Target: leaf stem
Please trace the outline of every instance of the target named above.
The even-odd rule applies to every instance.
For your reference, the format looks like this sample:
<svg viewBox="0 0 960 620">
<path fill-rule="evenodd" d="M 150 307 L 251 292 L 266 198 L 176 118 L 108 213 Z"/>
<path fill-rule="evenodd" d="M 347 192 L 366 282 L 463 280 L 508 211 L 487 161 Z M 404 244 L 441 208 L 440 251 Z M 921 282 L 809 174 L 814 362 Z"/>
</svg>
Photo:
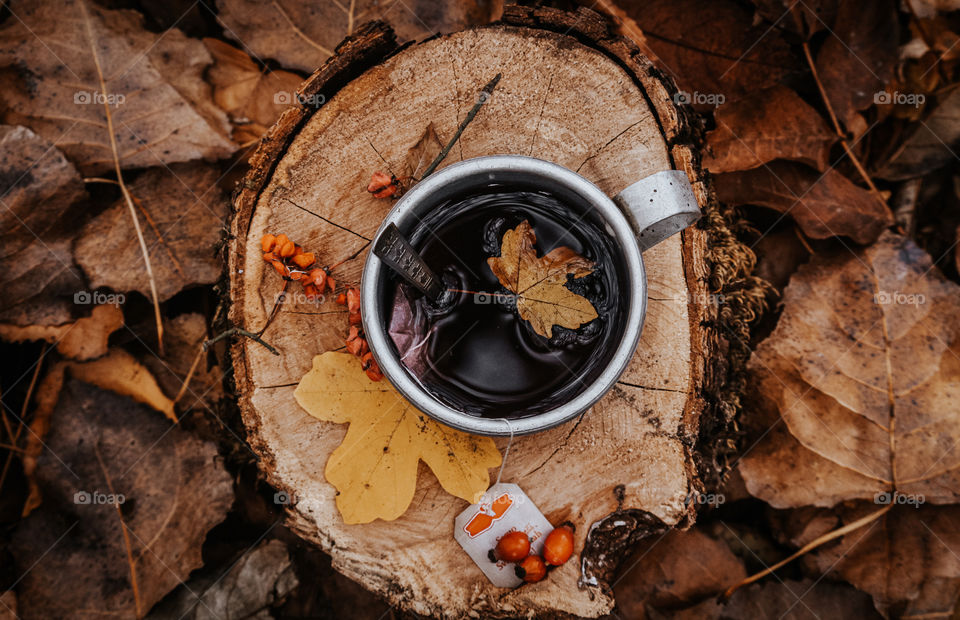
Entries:
<svg viewBox="0 0 960 620">
<path fill-rule="evenodd" d="M 775 571 L 795 559 L 826 543 L 860 528 L 878 519 L 885 514 L 892 508 L 893 504 L 888 504 L 878 510 L 815 539 L 788 557 L 758 573 L 751 576 L 732 586 L 724 592 L 722 599 L 726 600 L 739 588 L 754 582 Z"/>
<path fill-rule="evenodd" d="M 163 328 L 156 283 L 149 254 L 133 201 L 124 181 L 121 170 L 119 154 L 105 80 L 96 47 L 91 20 L 86 3 L 81 1 L 80 5 L 83 12 L 86 31 L 104 102 L 104 108 L 117 180 L 133 221 L 140 247 L 144 260 L 151 291 L 157 331 L 158 345 L 158 352 L 160 357 L 164 357 L 163 334 Z"/>
</svg>

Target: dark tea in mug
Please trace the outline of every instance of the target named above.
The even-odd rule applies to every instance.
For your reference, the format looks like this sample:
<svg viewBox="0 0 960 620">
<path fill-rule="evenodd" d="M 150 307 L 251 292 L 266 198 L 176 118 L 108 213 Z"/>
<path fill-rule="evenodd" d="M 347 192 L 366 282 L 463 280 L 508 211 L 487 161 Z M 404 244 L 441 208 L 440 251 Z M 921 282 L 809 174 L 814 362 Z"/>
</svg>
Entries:
<svg viewBox="0 0 960 620">
<path fill-rule="evenodd" d="M 614 238 L 604 227 L 603 219 L 573 208 L 551 193 L 501 187 L 449 199 L 430 211 L 408 234 L 412 245 L 442 280 L 444 292 L 435 302 L 395 277 L 385 289 L 385 321 L 394 347 L 407 373 L 438 400 L 467 414 L 495 418 L 520 418 L 544 412 L 577 396 L 605 369 L 622 339 L 631 292 Z M 516 239 L 525 231 L 542 270 L 521 275 L 513 283 L 526 281 L 521 291 L 506 287 L 491 264 L 514 274 L 523 267 L 515 252 L 510 252 L 507 241 Z M 550 323 L 554 316 L 583 316 L 583 309 L 592 307 L 591 320 L 566 326 Z M 549 257 L 572 255 L 577 257 L 567 265 L 579 265 L 579 270 L 550 262 Z M 541 310 L 533 321 L 520 315 Z M 549 290 L 560 285 L 570 292 Z M 533 264 L 529 251 L 525 265 Z"/>
</svg>

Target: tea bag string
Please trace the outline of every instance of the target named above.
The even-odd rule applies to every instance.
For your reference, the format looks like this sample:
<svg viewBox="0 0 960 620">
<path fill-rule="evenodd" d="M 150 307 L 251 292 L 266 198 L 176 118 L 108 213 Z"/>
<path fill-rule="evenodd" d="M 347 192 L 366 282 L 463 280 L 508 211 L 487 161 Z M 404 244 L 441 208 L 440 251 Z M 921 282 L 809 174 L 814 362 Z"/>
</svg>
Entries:
<svg viewBox="0 0 960 620">
<path fill-rule="evenodd" d="M 495 485 L 500 483 L 502 474 L 509 455 L 509 453 L 514 437 L 514 431 L 510 422 L 507 418 L 499 418 L 506 423 L 510 432 L 508 443 L 504 452 L 497 478 L 495 484 Z"/>
</svg>

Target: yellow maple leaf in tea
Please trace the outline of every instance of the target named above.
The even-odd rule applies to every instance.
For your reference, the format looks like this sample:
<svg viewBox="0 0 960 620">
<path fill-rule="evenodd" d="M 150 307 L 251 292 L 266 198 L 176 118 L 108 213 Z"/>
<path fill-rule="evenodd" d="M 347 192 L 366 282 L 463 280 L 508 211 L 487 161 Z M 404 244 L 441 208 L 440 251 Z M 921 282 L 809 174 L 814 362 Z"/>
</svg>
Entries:
<svg viewBox="0 0 960 620">
<path fill-rule="evenodd" d="M 489 468 L 498 466 L 502 460 L 492 438 L 474 436 L 445 426 L 431 419 L 408 402 L 385 380 L 373 382 L 361 371 L 354 357 L 345 353 L 327 352 L 314 357 L 312 369 L 302 378 L 294 393 L 297 402 L 311 415 L 322 420 L 350 424 L 345 438 L 328 459 L 325 470 L 326 479 L 339 491 L 335 502 L 345 523 L 366 523 L 376 519 L 393 520 L 402 515 L 412 501 L 416 488 L 418 461 L 423 460 L 432 470 L 443 488 L 451 494 L 471 502 L 489 486 Z"/>
<path fill-rule="evenodd" d="M 567 275 L 580 278 L 592 273 L 594 264 L 565 245 L 554 249 L 544 256 L 536 257 L 536 235 L 528 221 L 524 220 L 515 228 L 504 233 L 501 244 L 501 256 L 487 259 L 488 265 L 501 284 L 517 296 L 516 303 L 520 317 L 530 323 L 535 332 L 548 338 L 552 337 L 553 325 L 574 329 L 597 318 L 598 314 L 590 301 L 566 288 Z"/>
</svg>

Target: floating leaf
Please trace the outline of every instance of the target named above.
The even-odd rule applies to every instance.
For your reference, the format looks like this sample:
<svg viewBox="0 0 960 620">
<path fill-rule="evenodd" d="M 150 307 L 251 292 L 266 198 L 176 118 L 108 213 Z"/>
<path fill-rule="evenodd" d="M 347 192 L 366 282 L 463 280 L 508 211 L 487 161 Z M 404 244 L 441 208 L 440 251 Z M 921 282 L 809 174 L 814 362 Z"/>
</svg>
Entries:
<svg viewBox="0 0 960 620">
<path fill-rule="evenodd" d="M 471 502 L 490 485 L 488 469 L 500 464 L 500 455 L 492 439 L 474 436 L 449 428 L 434 421 L 411 405 L 385 380 L 373 383 L 359 370 L 353 356 L 343 353 L 327 352 L 314 358 L 312 368 L 301 380 L 294 393 L 297 401 L 308 413 L 321 420 L 351 424 L 343 441 L 330 457 L 325 468 L 326 479 L 338 490 L 336 502 L 345 523 L 367 523 L 375 519 L 394 520 L 404 513 L 415 495 L 418 461 L 423 460 L 432 470 L 443 488 L 450 493 Z"/>
<path fill-rule="evenodd" d="M 516 303 L 520 317 L 530 322 L 535 332 L 547 338 L 551 338 L 553 325 L 574 329 L 598 317 L 594 307 L 587 299 L 570 291 L 566 286 L 568 274 L 578 279 L 593 272 L 593 263 L 564 246 L 553 249 L 546 256 L 536 257 L 536 236 L 528 221 L 524 220 L 518 227 L 504 233 L 501 245 L 501 256 L 488 258 L 489 266 L 502 285 L 517 296 Z"/>
</svg>

